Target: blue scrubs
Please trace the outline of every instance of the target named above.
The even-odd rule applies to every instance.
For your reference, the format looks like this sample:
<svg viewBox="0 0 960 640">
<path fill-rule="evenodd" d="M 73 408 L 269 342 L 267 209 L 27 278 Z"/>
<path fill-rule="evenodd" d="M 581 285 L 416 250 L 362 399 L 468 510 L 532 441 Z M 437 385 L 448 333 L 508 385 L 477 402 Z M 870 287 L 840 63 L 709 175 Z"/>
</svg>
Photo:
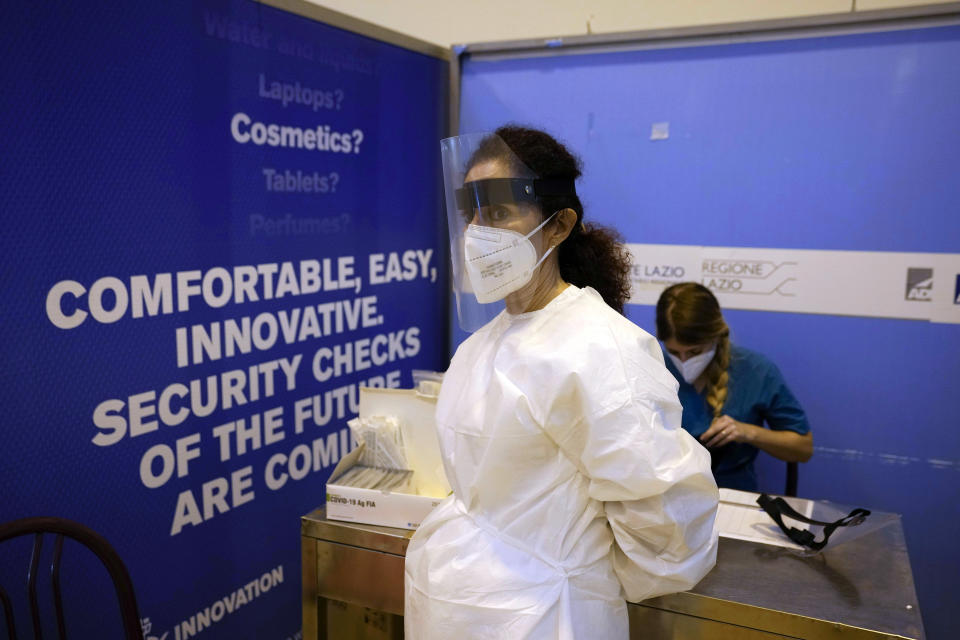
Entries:
<svg viewBox="0 0 960 640">
<path fill-rule="evenodd" d="M 740 422 L 760 426 L 764 425 L 775 430 L 792 430 L 802 435 L 808 433 L 810 429 L 804 412 L 796 398 L 787 386 L 778 368 L 761 354 L 732 344 L 729 370 L 728 396 L 721 415 L 727 415 Z M 757 491 L 757 480 L 753 464 L 759 450 L 752 445 L 736 442 L 710 449 L 714 476 L 719 486 L 749 491 Z M 665 356 L 667 368 L 679 382 L 679 398 L 683 407 L 682 426 L 697 439 L 708 429 L 713 419 L 713 414 L 704 394 L 698 393 L 693 386 L 685 382 L 669 358 Z"/>
</svg>

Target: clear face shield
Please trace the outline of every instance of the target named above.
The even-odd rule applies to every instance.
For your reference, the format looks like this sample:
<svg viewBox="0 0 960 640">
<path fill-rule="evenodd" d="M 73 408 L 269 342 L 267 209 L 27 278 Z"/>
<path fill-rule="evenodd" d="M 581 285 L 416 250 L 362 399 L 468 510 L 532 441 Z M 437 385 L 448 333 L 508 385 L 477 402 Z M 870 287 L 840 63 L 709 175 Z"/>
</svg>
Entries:
<svg viewBox="0 0 960 640">
<path fill-rule="evenodd" d="M 511 308 L 526 309 L 536 293 L 539 267 L 553 249 L 543 246 L 542 228 L 553 218 L 554 212 L 544 215 L 538 198 L 547 195 L 566 195 L 575 193 L 572 181 L 542 180 L 521 162 L 504 141 L 494 134 L 469 134 L 441 140 L 441 148 L 453 272 L 452 282 L 461 329 L 470 332 L 475 331 L 491 320 L 505 308 L 505 300 L 509 297 Z"/>
</svg>

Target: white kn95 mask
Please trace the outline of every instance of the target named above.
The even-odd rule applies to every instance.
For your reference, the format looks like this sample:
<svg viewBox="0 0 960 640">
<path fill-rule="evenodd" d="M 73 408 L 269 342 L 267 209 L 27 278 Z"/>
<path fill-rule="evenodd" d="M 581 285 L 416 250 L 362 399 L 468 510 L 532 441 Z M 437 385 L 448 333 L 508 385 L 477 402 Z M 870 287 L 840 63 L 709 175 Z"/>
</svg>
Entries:
<svg viewBox="0 0 960 640">
<path fill-rule="evenodd" d="M 713 359 L 716 352 L 716 344 L 710 350 L 689 358 L 685 361 L 682 361 L 677 357 L 669 352 L 668 355 L 673 363 L 684 379 L 689 384 L 693 384 L 696 380 L 704 371 Z"/>
<path fill-rule="evenodd" d="M 483 303 L 495 302 L 518 290 L 530 281 L 534 271 L 552 251 L 552 246 L 537 260 L 535 247 L 529 239 L 553 218 L 556 212 L 526 235 L 512 230 L 470 224 L 464 232 L 464 243 L 465 265 L 470 284 L 478 302 Z"/>
</svg>

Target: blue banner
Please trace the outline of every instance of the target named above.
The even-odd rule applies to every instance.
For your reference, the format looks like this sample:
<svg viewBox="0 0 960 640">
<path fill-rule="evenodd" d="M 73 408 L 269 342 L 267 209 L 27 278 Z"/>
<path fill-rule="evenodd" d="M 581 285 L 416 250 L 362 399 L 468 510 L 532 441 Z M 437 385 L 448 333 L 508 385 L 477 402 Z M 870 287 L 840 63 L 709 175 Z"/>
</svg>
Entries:
<svg viewBox="0 0 960 640">
<path fill-rule="evenodd" d="M 131 572 L 147 638 L 292 638 L 300 636 L 300 516 L 323 503 L 326 476 L 351 444 L 345 422 L 356 413 L 359 386 L 411 386 L 411 368 L 445 368 L 446 265 L 438 145 L 446 115 L 447 62 L 253 3 L 180 1 L 145 3 L 22 3 L 6 8 L 0 41 L 5 90 L 0 96 L 4 327 L 2 403 L 8 420 L 0 460 L 0 522 L 38 514 L 71 518 L 99 531 L 113 544 Z M 120 637 L 107 580 L 85 564 L 64 565 L 67 623 L 73 637 Z M 25 574 L 27 545 L 0 553 L 0 577 Z M 25 594 L 13 593 L 20 631 L 30 633 Z"/>
</svg>

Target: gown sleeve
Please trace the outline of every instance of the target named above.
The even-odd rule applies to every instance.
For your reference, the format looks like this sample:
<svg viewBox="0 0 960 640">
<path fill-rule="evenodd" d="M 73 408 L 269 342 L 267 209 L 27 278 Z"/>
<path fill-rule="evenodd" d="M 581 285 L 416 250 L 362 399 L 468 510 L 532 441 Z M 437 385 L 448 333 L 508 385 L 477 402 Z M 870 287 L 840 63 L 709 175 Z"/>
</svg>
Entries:
<svg viewBox="0 0 960 640">
<path fill-rule="evenodd" d="M 650 354 L 640 354 L 640 370 L 626 371 L 624 377 L 610 370 L 605 376 L 588 379 L 573 375 L 558 396 L 567 411 L 551 411 L 546 429 L 589 481 L 589 496 L 604 503 L 606 515 L 614 536 L 613 566 L 629 601 L 637 602 L 651 597 L 691 589 L 712 569 L 716 562 L 717 534 L 715 523 L 719 494 L 711 470 L 709 453 L 680 427 L 681 409 L 673 379 L 663 366 Z"/>
</svg>

